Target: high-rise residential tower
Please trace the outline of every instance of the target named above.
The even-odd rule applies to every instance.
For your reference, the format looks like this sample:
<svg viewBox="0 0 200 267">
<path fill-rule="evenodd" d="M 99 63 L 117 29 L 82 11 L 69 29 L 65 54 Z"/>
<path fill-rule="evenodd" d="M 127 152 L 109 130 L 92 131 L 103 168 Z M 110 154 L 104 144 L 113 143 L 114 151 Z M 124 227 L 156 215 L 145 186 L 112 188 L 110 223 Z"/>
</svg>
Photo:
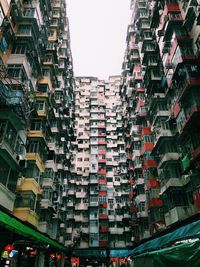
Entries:
<svg viewBox="0 0 200 267">
<path fill-rule="evenodd" d="M 199 144 L 199 106 L 200 96 L 198 90 L 200 83 L 199 45 L 200 39 L 200 16 L 199 1 L 159 1 L 131 0 L 132 16 L 127 35 L 127 46 L 123 66 L 123 80 L 121 90 L 121 94 L 123 101 L 125 137 L 128 149 L 128 170 L 131 187 L 131 225 L 135 244 L 144 239 L 191 222 L 198 218 L 199 208 Z"/>
<path fill-rule="evenodd" d="M 66 191 L 65 187 L 70 176 L 70 144 L 73 137 L 74 100 L 73 91 L 74 85 L 68 20 L 66 14 L 66 4 L 64 0 L 57 0 L 53 1 L 47 0 L 10 1 L 2 0 L 0 4 L 0 139 L 0 221 L 1 250 L 8 244 L 13 244 L 16 250 L 20 248 L 21 253 L 26 257 L 28 252 L 27 246 L 37 250 L 36 259 L 40 248 L 57 252 L 64 251 L 66 214 L 65 202 L 66 196 Z M 39 261 L 38 266 L 42 266 L 43 263 Z M 23 266 L 22 262 L 17 266 Z"/>
<path fill-rule="evenodd" d="M 120 94 L 119 96 L 120 88 L 121 76 L 111 76 L 108 81 L 103 81 L 93 77 L 76 77 L 75 100 L 75 131 L 76 141 L 73 143 L 74 149 L 72 153 L 72 167 L 71 172 L 74 173 L 74 178 L 70 181 L 68 189 L 68 201 L 67 206 L 68 210 L 67 214 L 68 222 L 67 228 L 68 236 L 68 240 L 67 244 L 72 244 L 74 248 L 121 248 L 131 245 L 131 240 L 129 226 L 129 210 L 127 205 L 129 196 L 129 186 L 127 178 L 126 157 L 125 146 L 122 134 L 122 108 Z"/>
</svg>

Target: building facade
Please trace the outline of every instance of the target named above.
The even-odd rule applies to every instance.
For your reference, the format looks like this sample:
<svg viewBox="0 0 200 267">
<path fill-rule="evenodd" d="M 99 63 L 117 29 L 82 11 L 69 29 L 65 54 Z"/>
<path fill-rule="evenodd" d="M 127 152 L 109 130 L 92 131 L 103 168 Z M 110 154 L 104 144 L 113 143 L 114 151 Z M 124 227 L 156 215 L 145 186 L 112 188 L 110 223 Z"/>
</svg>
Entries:
<svg viewBox="0 0 200 267">
<path fill-rule="evenodd" d="M 199 44 L 200 40 L 200 18 L 199 1 L 157 1 L 131 0 L 132 15 L 127 34 L 127 46 L 123 66 L 123 76 L 121 88 L 121 95 L 123 103 L 124 119 L 124 136 L 126 141 L 128 173 L 131 185 L 130 192 L 130 199 L 131 223 L 134 245 L 145 238 L 150 237 L 176 225 L 185 219 L 194 218 L 199 212 L 199 143 L 199 101 L 200 97 L 198 91 L 200 84 Z"/>
<path fill-rule="evenodd" d="M 43 233 L 63 244 L 65 243 L 66 233 L 65 229 L 66 217 L 66 189 L 67 181 L 70 177 L 70 148 L 73 137 L 74 101 L 73 91 L 74 87 L 72 59 L 70 44 L 69 25 L 66 13 L 66 3 L 62 0 L 48 1 L 50 0 L 11 1 L 1 0 L 0 5 L 0 114 L 0 200 L 1 210 L 13 215 L 11 220 L 16 217 L 21 222 L 33 229 L 38 233 Z M 8 242 L 14 242 L 27 236 L 22 231 L 22 235 Z M 1 221 L 2 230 L 10 227 Z M 4 241 L 1 246 L 5 246 Z"/>
<path fill-rule="evenodd" d="M 122 248 L 131 245 L 130 229 L 129 224 L 130 215 L 127 206 L 129 194 L 129 186 L 127 178 L 126 155 L 123 137 L 122 120 L 121 99 L 119 95 L 121 76 L 111 76 L 108 81 L 101 81 L 94 77 L 76 77 L 75 100 L 75 132 L 76 140 L 73 144 L 74 148 L 72 152 L 72 166 L 71 171 L 74 175 L 74 179 L 71 179 L 68 188 L 68 201 L 67 206 L 68 210 L 67 214 L 68 222 L 67 228 L 68 238 L 66 245 L 72 245 L 75 249 L 84 248 Z"/>
</svg>

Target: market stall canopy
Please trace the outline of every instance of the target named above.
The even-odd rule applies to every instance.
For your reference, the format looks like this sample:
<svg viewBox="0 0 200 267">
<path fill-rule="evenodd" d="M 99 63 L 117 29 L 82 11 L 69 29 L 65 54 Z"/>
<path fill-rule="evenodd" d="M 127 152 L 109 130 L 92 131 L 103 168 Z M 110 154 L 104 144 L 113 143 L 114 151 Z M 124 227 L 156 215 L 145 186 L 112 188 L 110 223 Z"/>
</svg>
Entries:
<svg viewBox="0 0 200 267">
<path fill-rule="evenodd" d="M 160 249 L 164 247 L 177 241 L 193 238 L 197 238 L 200 237 L 200 220 L 199 220 L 183 226 L 169 233 L 157 238 L 153 239 L 142 244 L 138 246 L 131 251 L 129 255 L 131 256 L 149 251 Z"/>
<path fill-rule="evenodd" d="M 44 243 L 45 244 L 53 247 L 59 250 L 66 251 L 66 247 L 65 247 L 61 244 L 55 241 L 41 233 L 36 230 L 33 229 L 22 223 L 16 219 L 1 211 L 0 212 L 0 225 L 4 227 L 12 232 L 14 232 L 22 236 L 30 239 L 40 243 Z"/>
<path fill-rule="evenodd" d="M 134 266 L 137 267 L 143 266 L 162 267 L 183 267 L 181 266 L 188 267 L 196 267 L 200 266 L 200 259 L 199 255 L 200 251 L 200 241 L 196 241 L 191 243 L 190 242 L 176 246 L 174 246 L 167 248 L 151 252 L 144 253 L 134 258 Z"/>
</svg>

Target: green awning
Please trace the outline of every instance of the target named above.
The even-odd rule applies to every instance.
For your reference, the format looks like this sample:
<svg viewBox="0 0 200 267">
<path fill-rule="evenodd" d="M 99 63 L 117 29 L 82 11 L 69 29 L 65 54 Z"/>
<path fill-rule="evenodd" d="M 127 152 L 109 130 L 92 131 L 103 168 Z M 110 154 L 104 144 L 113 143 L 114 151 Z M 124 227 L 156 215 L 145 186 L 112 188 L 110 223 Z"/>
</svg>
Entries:
<svg viewBox="0 0 200 267">
<path fill-rule="evenodd" d="M 199 255 L 200 251 L 200 241 L 195 241 L 197 242 L 187 243 L 183 244 L 151 252 L 144 253 L 134 258 L 134 266 L 136 267 L 143 266 L 164 267 L 183 267 L 181 266 L 188 267 L 196 267 L 200 266 L 200 259 Z"/>
<path fill-rule="evenodd" d="M 135 248 L 130 252 L 130 256 L 135 256 L 136 254 L 140 254 L 145 252 L 147 251 L 158 250 L 173 243 L 177 241 L 184 240 L 192 238 L 200 238 L 200 220 L 193 222 L 186 225 L 182 226 L 175 230 L 162 236 L 153 239 L 143 243 Z"/>
<path fill-rule="evenodd" d="M 1 211 L 0 212 L 0 225 L 11 231 L 23 236 L 32 240 L 52 246 L 55 248 L 63 251 L 66 250 L 66 246 L 65 248 L 64 246 L 41 233 L 27 226 L 20 222 L 16 219 Z"/>
</svg>

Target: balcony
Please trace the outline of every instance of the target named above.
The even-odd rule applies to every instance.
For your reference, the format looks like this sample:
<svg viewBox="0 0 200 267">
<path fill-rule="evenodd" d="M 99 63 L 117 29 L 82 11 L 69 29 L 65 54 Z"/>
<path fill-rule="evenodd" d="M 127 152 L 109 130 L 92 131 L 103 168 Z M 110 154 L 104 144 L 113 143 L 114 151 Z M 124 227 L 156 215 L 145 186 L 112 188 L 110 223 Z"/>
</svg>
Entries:
<svg viewBox="0 0 200 267">
<path fill-rule="evenodd" d="M 143 185 L 144 183 L 144 178 L 138 178 L 135 182 L 136 185 Z"/>
<path fill-rule="evenodd" d="M 85 198 L 87 194 L 86 192 L 76 192 L 76 198 Z"/>
<path fill-rule="evenodd" d="M 68 234 L 72 234 L 73 231 L 73 227 L 67 227 L 66 230 L 67 235 Z"/>
<path fill-rule="evenodd" d="M 27 79 L 31 79 L 32 74 L 32 70 L 29 63 L 26 55 L 24 54 L 10 54 L 10 55 L 7 61 L 8 67 L 9 69 L 9 65 L 22 65 L 24 70 L 25 70 L 26 76 L 29 78 Z"/>
<path fill-rule="evenodd" d="M 106 154 L 106 150 L 98 150 L 98 154 L 101 155 L 105 155 Z"/>
<path fill-rule="evenodd" d="M 108 219 L 108 215 L 106 214 L 100 213 L 99 215 L 99 219 Z"/>
<path fill-rule="evenodd" d="M 57 39 L 57 30 L 55 29 L 56 30 L 52 30 L 52 34 L 48 37 L 48 41 L 51 42 L 55 42 Z"/>
<path fill-rule="evenodd" d="M 123 219 L 128 220 L 126 219 L 131 219 L 131 215 L 126 211 L 123 216 Z"/>
<path fill-rule="evenodd" d="M 151 178 L 153 179 L 149 179 L 146 184 L 146 186 L 148 190 L 152 188 L 160 188 L 160 183 L 158 179 L 156 178 Z"/>
<path fill-rule="evenodd" d="M 175 178 L 171 177 L 172 178 L 167 177 L 167 179 L 163 182 L 165 183 L 161 183 L 161 188 L 160 193 L 163 194 L 167 189 L 171 187 L 173 188 L 178 187 L 182 187 L 186 185 L 189 181 L 189 176 L 184 176 L 184 174 L 181 178 L 177 177 L 178 178 L 173 177 Z"/>
<path fill-rule="evenodd" d="M 142 127 L 140 138 L 141 136 L 141 138 L 146 135 L 150 135 L 152 132 L 151 131 L 151 127 Z"/>
<path fill-rule="evenodd" d="M 50 91 L 54 90 L 53 89 L 53 85 L 51 79 L 51 77 L 49 76 L 43 76 L 43 77 L 38 79 L 38 84 L 44 85 L 48 85 Z"/>
<path fill-rule="evenodd" d="M 106 126 L 103 124 L 99 124 L 98 127 L 98 129 L 106 129 Z"/>
<path fill-rule="evenodd" d="M 142 212 L 137 212 L 137 218 L 144 218 L 148 217 L 148 212 L 146 211 L 140 211 Z"/>
<path fill-rule="evenodd" d="M 98 141 L 98 145 L 106 145 L 106 142 L 104 141 Z"/>
<path fill-rule="evenodd" d="M 101 226 L 100 224 L 99 228 L 99 232 L 102 233 L 108 233 L 109 229 L 108 226 Z"/>
<path fill-rule="evenodd" d="M 144 194 L 141 194 L 137 195 L 135 199 L 136 203 L 138 203 L 138 204 L 142 202 L 146 202 L 146 195 Z"/>
<path fill-rule="evenodd" d="M 68 189 L 68 196 L 70 196 L 71 194 L 71 196 L 75 195 L 75 190 L 73 189 Z"/>
<path fill-rule="evenodd" d="M 75 205 L 75 210 L 88 210 L 88 204 L 86 203 L 80 203 Z"/>
<path fill-rule="evenodd" d="M 97 184 L 98 182 L 98 178 L 96 177 L 94 178 L 90 178 L 90 184 Z"/>
<path fill-rule="evenodd" d="M 99 202 L 99 207 L 107 208 L 108 205 L 106 201 L 102 202 Z"/>
<path fill-rule="evenodd" d="M 155 147 L 160 138 L 169 137 L 171 137 L 175 135 L 175 131 L 171 131 L 170 129 L 162 129 L 164 128 L 157 126 L 159 127 L 154 126 L 154 130 L 155 134 L 154 137 L 155 137 L 154 141 L 154 145 Z"/>
<path fill-rule="evenodd" d="M 68 207 L 74 207 L 74 205 L 73 201 L 68 201 L 66 205 Z"/>
<path fill-rule="evenodd" d="M 150 151 L 152 151 L 154 147 L 154 144 L 150 142 L 145 142 L 147 143 L 144 142 L 141 149 L 141 154 L 142 156 L 145 152 Z"/>
<path fill-rule="evenodd" d="M 0 184 L 0 193 L 1 191 L 0 198 L 0 202 L 3 207 L 6 207 L 11 213 L 13 210 L 14 202 L 16 197 L 17 196 L 1 183 Z"/>
<path fill-rule="evenodd" d="M 98 174 L 106 174 L 106 169 L 99 169 L 98 172 Z"/>
<path fill-rule="evenodd" d="M 14 208 L 13 213 L 13 215 L 20 219 L 20 220 L 25 221 L 31 224 L 32 225 L 37 227 L 38 226 L 39 218 L 39 217 L 36 212 L 32 210 L 29 208 Z"/>
<path fill-rule="evenodd" d="M 158 168 L 163 168 L 166 163 L 167 162 L 180 160 L 179 159 L 180 156 L 179 153 L 173 152 L 172 153 L 168 152 L 170 153 L 165 153 L 164 155 L 160 155 L 160 161 L 158 165 Z"/>
<path fill-rule="evenodd" d="M 90 201 L 89 204 L 90 207 L 97 207 L 98 205 L 98 201 Z"/>
<path fill-rule="evenodd" d="M 109 242 L 104 240 L 99 240 L 99 247 L 109 247 Z"/>
<path fill-rule="evenodd" d="M 19 1 L 14 1 L 12 2 L 11 3 L 11 9 L 10 11 L 12 16 L 17 22 L 21 20 L 22 18 L 22 9 L 21 2 Z M 7 8 L 6 13 L 7 15 L 8 10 Z M 8 5 L 6 5 L 7 7 L 8 9 Z M 5 10 L 4 11 L 5 13 Z"/>
<path fill-rule="evenodd" d="M 116 235 L 121 234 L 119 235 L 123 234 L 124 230 L 123 232 L 123 228 L 114 227 L 110 227 L 109 230 L 110 234 Z"/>
<path fill-rule="evenodd" d="M 89 220 L 93 221 L 94 219 L 96 221 L 98 218 L 98 210 L 94 209 L 93 208 L 92 212 L 89 213 Z M 98 224 L 97 222 L 95 225 L 95 230 L 97 228 Z M 96 207 L 97 209 L 98 205 L 98 203 Z"/>
<path fill-rule="evenodd" d="M 74 214 L 72 213 L 67 213 L 66 215 L 66 219 L 69 220 L 75 220 Z"/>
<path fill-rule="evenodd" d="M 106 163 L 106 159 L 98 159 L 98 163 Z"/>
<path fill-rule="evenodd" d="M 179 221 L 181 221 L 185 219 L 190 217 L 196 213 L 195 208 L 192 206 L 180 206 L 176 207 L 172 208 L 174 209 L 168 210 L 170 211 L 164 214 L 165 218 L 166 226 L 169 226 Z"/>
<path fill-rule="evenodd" d="M 131 202 L 130 209 L 130 213 L 132 214 L 135 213 L 133 214 L 137 213 L 137 209 Z"/>
<path fill-rule="evenodd" d="M 165 13 L 169 13 L 170 12 L 175 13 L 180 12 L 179 4 L 177 3 L 166 3 L 164 10 Z"/>
<path fill-rule="evenodd" d="M 157 167 L 157 162 L 154 160 L 146 160 L 143 162 L 143 166 L 144 170 L 151 168 L 153 168 Z"/>
<path fill-rule="evenodd" d="M 38 43 L 39 35 L 39 30 L 33 27 L 38 27 L 37 23 L 35 24 L 31 24 L 27 22 L 26 24 L 21 24 L 19 25 L 17 33 L 15 35 L 17 40 L 22 42 L 23 43 L 25 42 L 23 41 L 29 42 L 29 43 L 34 45 L 35 47 Z"/>
<path fill-rule="evenodd" d="M 99 190 L 98 193 L 99 196 L 107 196 L 107 191 L 105 190 Z"/>
<path fill-rule="evenodd" d="M 187 77 L 181 84 L 180 82 L 179 90 L 180 94 L 179 92 L 179 101 L 181 101 L 185 94 L 188 92 L 189 93 L 190 91 L 192 96 L 192 91 L 196 89 L 200 86 L 200 78 L 198 77 L 189 77 L 191 76 Z"/>
<path fill-rule="evenodd" d="M 27 131 L 27 136 L 33 138 L 41 138 L 45 140 L 45 136 L 43 130 L 42 129 L 40 130 L 31 130 Z"/>
<path fill-rule="evenodd" d="M 64 168 L 63 164 L 61 163 L 57 163 L 57 170 L 63 170 Z"/>
<path fill-rule="evenodd" d="M 164 117 L 169 118 L 171 114 L 172 113 L 168 110 L 157 110 L 154 114 L 153 113 L 154 117 L 152 121 L 152 126 L 154 126 L 156 122 L 161 118 L 159 117 Z"/>
<path fill-rule="evenodd" d="M 163 201 L 159 198 L 153 198 L 149 201 L 148 208 L 159 208 L 163 206 Z"/>
<path fill-rule="evenodd" d="M 49 178 L 44 178 L 42 181 L 42 187 L 47 187 L 51 188 L 55 190 L 55 188 L 53 179 Z"/>
<path fill-rule="evenodd" d="M 41 173 L 42 171 L 42 174 L 45 170 L 45 166 L 39 154 L 40 153 L 26 153 L 26 160 L 34 161 L 35 162 L 37 166 Z"/>
</svg>

